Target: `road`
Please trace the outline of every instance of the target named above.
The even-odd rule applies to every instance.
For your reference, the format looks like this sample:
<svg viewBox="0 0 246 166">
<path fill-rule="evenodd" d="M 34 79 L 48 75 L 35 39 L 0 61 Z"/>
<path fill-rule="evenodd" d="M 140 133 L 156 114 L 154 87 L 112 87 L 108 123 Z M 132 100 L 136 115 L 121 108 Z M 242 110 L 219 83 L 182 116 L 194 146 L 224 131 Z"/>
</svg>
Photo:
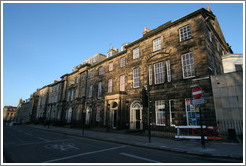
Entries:
<svg viewBox="0 0 246 166">
<path fill-rule="evenodd" d="M 184 154 L 152 149 L 142 148 L 126 145 L 95 140 L 76 136 L 66 135 L 52 132 L 28 126 L 5 126 L 3 129 L 3 145 L 4 156 L 7 163 L 232 163 L 243 162 L 239 160 L 203 157 L 192 155 Z"/>
</svg>

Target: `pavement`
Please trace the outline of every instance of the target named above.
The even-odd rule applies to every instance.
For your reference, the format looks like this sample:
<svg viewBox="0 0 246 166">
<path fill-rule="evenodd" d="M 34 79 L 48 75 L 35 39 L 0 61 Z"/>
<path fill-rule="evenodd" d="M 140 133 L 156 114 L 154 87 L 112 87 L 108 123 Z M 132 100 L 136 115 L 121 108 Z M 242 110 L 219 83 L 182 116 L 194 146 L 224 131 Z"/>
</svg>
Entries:
<svg viewBox="0 0 246 166">
<path fill-rule="evenodd" d="M 146 136 L 136 135 L 102 131 L 96 131 L 92 129 L 86 129 L 82 135 L 82 129 L 79 129 L 63 127 L 50 126 L 48 129 L 43 126 L 39 125 L 28 125 L 32 127 L 38 128 L 52 132 L 60 133 L 68 135 L 83 137 L 93 139 L 111 142 L 123 144 L 140 147 L 156 149 L 161 150 L 170 151 L 189 154 L 201 156 L 214 157 L 228 158 L 237 159 L 243 159 L 243 143 L 233 143 L 218 141 L 206 141 L 206 147 L 202 148 L 200 140 L 186 140 L 165 138 L 159 137 L 151 137 L 151 143 L 149 143 L 149 138 Z"/>
</svg>

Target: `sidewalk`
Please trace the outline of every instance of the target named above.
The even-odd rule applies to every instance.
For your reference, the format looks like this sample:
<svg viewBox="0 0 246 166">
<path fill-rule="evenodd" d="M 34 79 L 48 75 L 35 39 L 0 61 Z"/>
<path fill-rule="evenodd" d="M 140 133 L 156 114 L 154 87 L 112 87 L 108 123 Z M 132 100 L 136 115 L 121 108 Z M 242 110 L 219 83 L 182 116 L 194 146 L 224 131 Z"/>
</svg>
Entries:
<svg viewBox="0 0 246 166">
<path fill-rule="evenodd" d="M 61 127 L 50 126 L 49 128 L 44 128 L 44 126 L 38 125 L 29 125 L 29 126 L 46 130 L 53 132 L 62 133 L 64 134 L 77 136 L 88 138 L 106 141 L 117 143 L 125 144 L 135 146 L 169 151 L 178 152 L 203 156 L 228 158 L 239 159 L 243 159 L 243 143 L 228 143 L 217 141 L 212 141 L 206 142 L 206 147 L 204 150 L 201 146 L 200 140 L 180 140 L 164 138 L 154 137 L 151 138 L 151 143 L 148 142 L 148 136 L 142 136 L 127 134 L 123 134 L 106 132 L 89 130 L 85 130 L 83 136 L 82 135 L 82 129 L 76 129 Z"/>
</svg>

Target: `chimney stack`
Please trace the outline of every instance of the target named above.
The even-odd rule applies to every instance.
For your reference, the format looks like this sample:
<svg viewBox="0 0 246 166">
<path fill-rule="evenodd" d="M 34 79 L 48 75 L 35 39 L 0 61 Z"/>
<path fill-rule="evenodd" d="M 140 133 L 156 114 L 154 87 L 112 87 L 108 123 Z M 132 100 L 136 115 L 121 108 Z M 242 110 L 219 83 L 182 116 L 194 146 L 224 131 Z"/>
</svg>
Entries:
<svg viewBox="0 0 246 166">
<path fill-rule="evenodd" d="M 208 7 L 207 5 L 207 11 L 212 12 L 209 5 Z"/>
<path fill-rule="evenodd" d="M 146 27 L 144 29 L 143 35 L 144 35 L 151 30 Z"/>
</svg>

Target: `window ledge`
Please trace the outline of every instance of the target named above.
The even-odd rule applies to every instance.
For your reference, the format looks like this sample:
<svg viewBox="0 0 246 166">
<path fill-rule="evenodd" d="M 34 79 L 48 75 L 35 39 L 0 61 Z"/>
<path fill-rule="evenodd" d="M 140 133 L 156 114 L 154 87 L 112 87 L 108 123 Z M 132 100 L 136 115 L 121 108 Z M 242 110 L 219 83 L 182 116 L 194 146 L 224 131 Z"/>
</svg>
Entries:
<svg viewBox="0 0 246 166">
<path fill-rule="evenodd" d="M 183 43 L 192 39 L 194 38 L 192 36 L 191 38 L 181 41 L 179 39 L 179 43 Z"/>
<path fill-rule="evenodd" d="M 194 78 L 197 76 L 192 76 L 188 77 L 183 77 L 183 79 L 187 79 Z"/>
</svg>

